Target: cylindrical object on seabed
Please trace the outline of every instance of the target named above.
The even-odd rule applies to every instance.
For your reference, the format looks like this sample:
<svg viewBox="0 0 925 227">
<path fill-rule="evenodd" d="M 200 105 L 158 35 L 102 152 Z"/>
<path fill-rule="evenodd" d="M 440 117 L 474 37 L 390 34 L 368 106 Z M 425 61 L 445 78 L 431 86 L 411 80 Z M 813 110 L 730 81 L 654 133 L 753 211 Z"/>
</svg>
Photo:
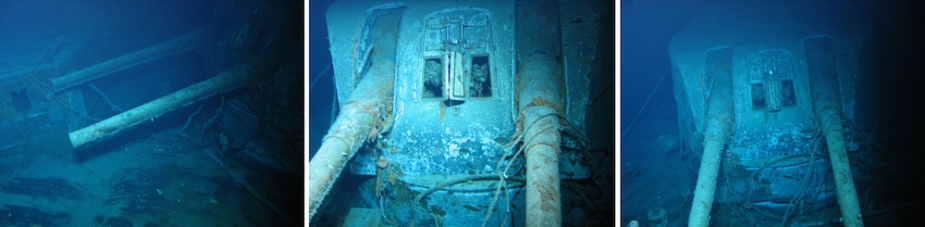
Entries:
<svg viewBox="0 0 925 227">
<path fill-rule="evenodd" d="M 78 85 L 131 67 L 167 56 L 189 50 L 202 45 L 208 40 L 212 38 L 214 25 L 206 25 L 190 32 L 164 42 L 121 56 L 102 62 L 80 70 L 72 72 L 60 77 L 50 79 L 53 88 L 55 92 L 59 92 L 70 87 Z"/>
<path fill-rule="evenodd" d="M 182 107 L 224 91 L 228 91 L 244 85 L 248 80 L 249 76 L 255 70 L 248 64 L 243 64 L 222 72 L 216 76 L 183 89 L 162 97 L 96 123 L 69 133 L 71 144 L 75 147 L 119 133 L 121 130 L 132 127 L 147 120 L 152 120 L 160 115 L 173 110 L 177 108 Z"/>
</svg>

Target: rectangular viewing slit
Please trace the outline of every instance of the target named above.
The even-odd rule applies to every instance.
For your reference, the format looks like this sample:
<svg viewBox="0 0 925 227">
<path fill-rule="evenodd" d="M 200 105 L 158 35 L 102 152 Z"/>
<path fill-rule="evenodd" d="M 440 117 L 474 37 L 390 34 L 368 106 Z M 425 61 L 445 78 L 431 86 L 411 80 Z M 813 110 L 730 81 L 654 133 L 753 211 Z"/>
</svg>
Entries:
<svg viewBox="0 0 925 227">
<path fill-rule="evenodd" d="M 471 62 L 471 68 L 470 72 L 471 76 L 471 79 L 469 87 L 469 93 L 471 97 L 492 97 L 491 84 L 491 73 L 490 62 L 488 56 L 481 55 L 483 56 L 473 56 Z"/>
<path fill-rule="evenodd" d="M 762 110 L 766 107 L 765 92 L 766 94 L 763 84 L 759 83 L 755 84 L 752 84 L 751 87 L 752 110 Z"/>
<path fill-rule="evenodd" d="M 442 98 L 444 89 L 444 69 L 442 61 L 440 57 L 434 57 L 430 58 L 426 58 L 425 61 L 423 76 L 423 98 Z"/>
<path fill-rule="evenodd" d="M 783 80 L 781 84 L 782 84 L 782 102 L 783 106 L 796 106 L 797 102 L 796 101 L 795 91 L 792 80 Z"/>
</svg>

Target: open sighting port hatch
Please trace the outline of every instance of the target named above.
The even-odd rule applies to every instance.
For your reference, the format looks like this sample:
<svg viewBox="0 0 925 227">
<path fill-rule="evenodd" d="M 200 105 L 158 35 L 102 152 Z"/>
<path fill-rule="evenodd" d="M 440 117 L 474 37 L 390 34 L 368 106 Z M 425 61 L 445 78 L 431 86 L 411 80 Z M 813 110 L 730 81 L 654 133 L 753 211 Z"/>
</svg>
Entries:
<svg viewBox="0 0 925 227">
<path fill-rule="evenodd" d="M 425 65 L 423 75 L 423 98 L 430 99 L 438 99 L 443 100 L 447 99 L 460 101 L 469 98 L 484 98 L 492 96 L 491 75 L 490 61 L 488 55 L 469 55 L 456 52 L 449 52 L 443 56 L 437 57 L 429 57 L 425 58 Z"/>
</svg>

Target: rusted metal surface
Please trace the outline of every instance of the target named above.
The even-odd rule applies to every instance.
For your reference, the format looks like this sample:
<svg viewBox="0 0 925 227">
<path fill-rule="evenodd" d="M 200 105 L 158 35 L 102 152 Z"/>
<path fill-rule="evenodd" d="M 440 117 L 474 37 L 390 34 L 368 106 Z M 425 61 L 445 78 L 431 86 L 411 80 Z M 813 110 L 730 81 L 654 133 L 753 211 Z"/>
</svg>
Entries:
<svg viewBox="0 0 925 227">
<path fill-rule="evenodd" d="M 559 12 L 555 4 L 550 2 L 517 2 L 517 51 L 518 61 L 517 106 L 519 111 L 518 132 L 522 132 L 523 149 L 527 167 L 526 172 L 527 183 L 526 188 L 526 226 L 562 226 L 562 207 L 560 187 L 559 161 L 562 123 L 558 121 L 565 116 L 564 79 L 560 63 L 555 58 L 560 52 Z"/>
<path fill-rule="evenodd" d="M 396 42 L 397 26 L 401 18 L 401 13 L 392 13 L 379 16 L 372 28 L 373 36 L 378 38 L 373 40 L 376 49 L 371 52 L 371 60 L 370 65 L 348 98 L 343 103 L 340 114 L 324 138 L 319 150 L 309 163 L 309 220 L 317 213 L 318 209 L 332 188 L 335 182 L 362 144 L 368 140 L 377 138 L 381 132 L 387 130 L 391 117 L 394 88 L 396 63 L 394 59 Z"/>
<path fill-rule="evenodd" d="M 527 182 L 526 204 L 527 208 L 527 216 L 526 220 L 527 226 L 561 226 L 562 201 L 560 197 L 559 156 L 560 150 L 559 145 L 561 138 L 559 132 L 559 118 L 554 109 L 543 106 L 535 106 L 524 112 L 524 121 L 535 126 L 525 130 L 524 148 L 527 168 L 526 174 Z"/>
<path fill-rule="evenodd" d="M 375 136 L 375 124 L 384 110 L 390 105 L 394 83 L 395 62 L 383 59 L 374 63 L 365 78 L 359 83 L 349 99 L 341 108 L 341 112 L 325 137 L 319 151 L 311 160 L 309 164 L 309 198 L 310 216 L 314 215 L 323 200 L 346 165 L 347 161 L 351 159 L 362 144 L 371 136 Z"/>
<path fill-rule="evenodd" d="M 526 174 L 527 182 L 526 204 L 527 208 L 526 220 L 527 226 L 561 226 L 561 205 L 559 186 L 560 181 L 559 170 L 559 158 L 561 137 L 559 131 L 562 125 L 559 121 L 562 114 L 563 103 L 561 71 L 559 65 L 549 52 L 536 51 L 524 58 L 520 73 L 520 80 L 518 84 L 520 117 L 522 121 L 523 147 L 527 168 Z"/>
</svg>

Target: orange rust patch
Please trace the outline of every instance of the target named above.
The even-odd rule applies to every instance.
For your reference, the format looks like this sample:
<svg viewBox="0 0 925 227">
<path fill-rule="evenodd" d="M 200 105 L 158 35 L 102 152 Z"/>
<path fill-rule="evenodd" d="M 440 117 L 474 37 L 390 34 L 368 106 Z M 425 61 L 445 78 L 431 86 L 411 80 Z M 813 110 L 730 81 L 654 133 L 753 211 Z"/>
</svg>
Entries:
<svg viewBox="0 0 925 227">
<path fill-rule="evenodd" d="M 531 103 L 527 105 L 524 109 L 535 106 L 545 106 L 553 108 L 557 113 L 561 112 L 557 106 L 541 97 L 537 97 L 532 100 L 531 99 Z"/>
<path fill-rule="evenodd" d="M 367 140 L 370 141 L 372 141 L 378 137 L 379 131 L 378 126 L 372 126 L 367 136 Z"/>
<path fill-rule="evenodd" d="M 558 210 L 555 203 L 558 203 L 558 196 L 555 194 L 559 194 L 554 189 L 547 187 L 539 187 L 538 189 L 540 193 L 541 199 L 541 210 L 548 212 L 558 212 Z"/>
</svg>

